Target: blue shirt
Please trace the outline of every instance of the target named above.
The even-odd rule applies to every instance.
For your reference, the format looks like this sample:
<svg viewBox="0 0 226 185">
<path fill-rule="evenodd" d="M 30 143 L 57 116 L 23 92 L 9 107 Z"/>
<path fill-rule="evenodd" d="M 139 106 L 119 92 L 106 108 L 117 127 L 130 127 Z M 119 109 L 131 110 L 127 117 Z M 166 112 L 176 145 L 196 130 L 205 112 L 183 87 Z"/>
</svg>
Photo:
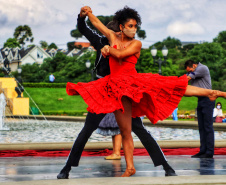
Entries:
<svg viewBox="0 0 226 185">
<path fill-rule="evenodd" d="M 212 89 L 211 80 L 211 78 L 209 70 L 207 66 L 200 63 L 199 63 L 194 71 L 195 72 L 191 72 L 187 74 L 187 75 L 191 77 L 191 85 L 194 86 L 203 88 L 208 89 Z"/>
<path fill-rule="evenodd" d="M 49 81 L 52 82 L 53 82 L 55 78 L 54 75 L 50 75 L 49 77 Z"/>
</svg>

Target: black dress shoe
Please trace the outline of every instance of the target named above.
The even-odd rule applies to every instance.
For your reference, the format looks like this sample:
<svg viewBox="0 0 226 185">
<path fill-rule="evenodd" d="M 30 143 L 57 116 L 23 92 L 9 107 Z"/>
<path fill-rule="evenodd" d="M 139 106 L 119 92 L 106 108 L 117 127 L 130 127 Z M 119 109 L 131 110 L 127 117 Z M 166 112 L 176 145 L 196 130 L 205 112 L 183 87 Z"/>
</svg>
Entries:
<svg viewBox="0 0 226 185">
<path fill-rule="evenodd" d="M 70 170 L 71 170 L 71 166 L 70 166 L 66 164 L 57 176 L 57 179 L 68 179 Z"/>
<path fill-rule="evenodd" d="M 173 169 L 168 169 L 166 170 L 165 171 L 165 176 L 178 176 Z"/>
<path fill-rule="evenodd" d="M 69 172 L 63 171 L 62 171 L 57 175 L 57 179 L 68 179 L 69 175 Z"/>
<path fill-rule="evenodd" d="M 213 158 L 213 155 L 209 154 L 203 154 L 198 157 L 200 158 Z"/>
<path fill-rule="evenodd" d="M 191 158 L 200 158 L 198 157 L 202 155 L 205 154 L 200 152 L 196 154 L 191 156 Z"/>
</svg>

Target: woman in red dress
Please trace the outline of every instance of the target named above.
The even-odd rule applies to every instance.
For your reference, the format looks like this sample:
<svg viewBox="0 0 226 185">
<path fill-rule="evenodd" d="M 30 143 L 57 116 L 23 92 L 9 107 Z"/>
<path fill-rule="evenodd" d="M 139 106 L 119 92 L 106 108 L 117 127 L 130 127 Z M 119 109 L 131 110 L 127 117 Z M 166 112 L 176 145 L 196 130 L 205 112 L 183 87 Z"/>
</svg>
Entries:
<svg viewBox="0 0 226 185">
<path fill-rule="evenodd" d="M 108 38 L 110 46 L 106 46 L 102 49 L 102 53 L 105 57 L 109 55 L 109 61 L 111 73 L 107 76 L 98 80 L 87 83 L 68 83 L 66 88 L 68 95 L 81 95 L 84 100 L 88 105 L 87 110 L 96 114 L 103 113 L 109 113 L 114 112 L 122 137 L 123 150 L 124 150 L 126 162 L 126 170 L 122 177 L 128 177 L 136 173 L 133 161 L 133 152 L 134 148 L 133 141 L 131 134 L 131 117 L 145 116 L 154 124 L 159 120 L 164 120 L 170 115 L 178 105 L 183 95 L 184 96 L 206 96 L 213 100 L 220 96 L 226 97 L 226 93 L 223 92 L 200 88 L 188 85 L 187 75 L 179 77 L 171 76 L 172 77 L 161 76 L 157 74 L 145 73 L 137 73 L 135 66 L 139 57 L 142 44 L 139 40 L 134 39 L 137 28 L 141 23 L 140 17 L 136 10 L 126 7 L 116 12 L 113 20 L 117 22 L 122 33 L 119 35 L 105 27 L 98 18 L 93 15 L 91 9 L 87 6 L 82 8 L 84 13 L 88 15 L 89 19 L 94 26 Z"/>
</svg>

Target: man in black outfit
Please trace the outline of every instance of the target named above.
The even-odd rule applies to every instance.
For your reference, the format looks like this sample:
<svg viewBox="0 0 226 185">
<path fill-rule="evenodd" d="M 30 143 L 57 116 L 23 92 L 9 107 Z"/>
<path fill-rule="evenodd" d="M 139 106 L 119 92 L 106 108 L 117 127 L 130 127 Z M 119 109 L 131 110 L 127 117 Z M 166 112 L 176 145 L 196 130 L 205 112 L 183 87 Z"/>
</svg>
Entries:
<svg viewBox="0 0 226 185">
<path fill-rule="evenodd" d="M 79 161 L 83 152 L 85 145 L 93 132 L 97 129 L 99 124 L 106 114 L 97 114 L 88 112 L 84 126 L 74 143 L 65 165 L 57 177 L 59 179 L 67 179 L 72 166 L 76 167 L 79 165 Z M 139 117 L 135 118 L 132 118 L 132 130 L 138 137 L 148 152 L 153 161 L 154 165 L 157 166 L 162 165 L 165 171 L 165 176 L 177 176 L 175 172 L 169 164 L 168 164 L 162 151 L 157 143 L 150 133 L 146 130 L 140 118 Z M 97 33 L 93 31 L 86 25 L 85 20 L 86 15 L 83 15 L 81 10 L 81 12 L 78 16 L 77 23 L 79 31 L 89 40 L 93 47 L 97 50 L 97 54 L 95 64 L 95 69 L 97 73 L 97 78 L 100 78 L 110 74 L 110 70 L 109 63 L 108 59 L 103 57 L 100 50 L 106 45 L 109 45 L 107 38 L 103 36 L 98 35 Z M 116 32 L 120 30 L 116 26 L 113 30 L 113 26 L 111 29 Z"/>
</svg>

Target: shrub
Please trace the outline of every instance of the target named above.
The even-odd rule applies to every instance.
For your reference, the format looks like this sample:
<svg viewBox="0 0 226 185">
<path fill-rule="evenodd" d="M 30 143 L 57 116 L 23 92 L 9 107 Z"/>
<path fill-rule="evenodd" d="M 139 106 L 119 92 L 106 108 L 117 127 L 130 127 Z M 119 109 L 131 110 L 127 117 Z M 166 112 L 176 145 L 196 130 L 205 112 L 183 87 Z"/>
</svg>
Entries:
<svg viewBox="0 0 226 185">
<path fill-rule="evenodd" d="M 84 111 L 43 111 L 43 114 L 46 115 L 58 115 L 73 116 L 83 116 L 88 112 Z"/>
<path fill-rule="evenodd" d="M 23 83 L 24 88 L 25 87 L 38 88 L 66 88 L 66 83 L 31 83 L 25 82 L 27 83 Z"/>
</svg>

